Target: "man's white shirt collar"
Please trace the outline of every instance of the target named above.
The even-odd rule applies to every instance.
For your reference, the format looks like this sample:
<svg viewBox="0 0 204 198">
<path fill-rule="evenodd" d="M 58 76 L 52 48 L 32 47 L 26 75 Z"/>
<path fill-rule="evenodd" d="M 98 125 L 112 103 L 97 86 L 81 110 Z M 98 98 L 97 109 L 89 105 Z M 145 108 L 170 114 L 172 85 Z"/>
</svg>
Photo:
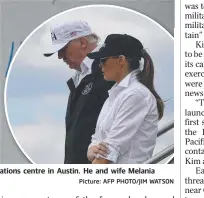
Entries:
<svg viewBox="0 0 204 198">
<path fill-rule="evenodd" d="M 76 87 L 77 87 L 83 78 L 87 75 L 91 74 L 92 68 L 92 64 L 94 60 L 95 59 L 90 59 L 87 55 L 84 60 L 82 62 L 80 66 L 81 70 L 82 71 L 78 71 L 76 70 L 75 74 L 72 78 L 74 82 L 75 86 Z M 92 52 L 98 51 L 100 48 L 100 46 L 97 46 Z"/>
<path fill-rule="evenodd" d="M 87 72 L 87 70 L 89 70 L 91 74 L 91 70 L 92 64 L 94 60 L 95 59 L 90 59 L 87 55 L 84 60 L 82 62 L 80 66 L 81 68 L 81 72 L 79 72 L 83 74 Z M 101 48 L 98 46 L 91 52 L 95 52 L 99 50 Z"/>
</svg>

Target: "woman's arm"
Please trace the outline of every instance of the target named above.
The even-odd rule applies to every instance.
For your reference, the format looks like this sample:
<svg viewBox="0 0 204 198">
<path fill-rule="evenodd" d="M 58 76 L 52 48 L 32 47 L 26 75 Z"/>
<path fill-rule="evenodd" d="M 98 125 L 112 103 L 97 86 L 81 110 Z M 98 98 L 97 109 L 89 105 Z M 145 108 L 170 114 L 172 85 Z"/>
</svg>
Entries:
<svg viewBox="0 0 204 198">
<path fill-rule="evenodd" d="M 115 163 L 117 162 L 119 156 L 120 156 L 127 152 L 131 145 L 132 144 L 132 140 L 137 132 L 141 126 L 149 110 L 149 106 L 150 106 L 144 98 L 144 97 L 139 90 L 130 95 L 127 95 L 124 99 L 120 105 L 120 108 L 115 118 L 114 119 L 111 127 L 107 134 L 107 136 L 103 141 L 107 143 L 109 151 L 108 156 L 105 158 L 112 162 Z M 140 137 L 143 138 L 145 137 Z"/>
<path fill-rule="evenodd" d="M 102 158 L 95 158 L 92 162 L 92 164 L 108 164 L 111 162 L 109 160 Z"/>
</svg>

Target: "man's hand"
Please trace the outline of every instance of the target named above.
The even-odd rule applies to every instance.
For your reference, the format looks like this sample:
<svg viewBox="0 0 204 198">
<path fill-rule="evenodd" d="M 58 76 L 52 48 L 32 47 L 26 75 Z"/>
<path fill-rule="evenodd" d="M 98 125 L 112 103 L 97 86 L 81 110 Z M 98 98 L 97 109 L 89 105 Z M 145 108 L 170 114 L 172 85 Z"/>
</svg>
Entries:
<svg viewBox="0 0 204 198">
<path fill-rule="evenodd" d="M 97 159 L 97 154 L 99 154 L 104 157 L 106 157 L 108 153 L 108 148 L 106 143 L 102 142 L 97 145 L 94 145 L 90 147 L 89 148 L 87 154 L 87 156 L 89 160 L 90 161 L 92 162 L 96 157 Z"/>
</svg>

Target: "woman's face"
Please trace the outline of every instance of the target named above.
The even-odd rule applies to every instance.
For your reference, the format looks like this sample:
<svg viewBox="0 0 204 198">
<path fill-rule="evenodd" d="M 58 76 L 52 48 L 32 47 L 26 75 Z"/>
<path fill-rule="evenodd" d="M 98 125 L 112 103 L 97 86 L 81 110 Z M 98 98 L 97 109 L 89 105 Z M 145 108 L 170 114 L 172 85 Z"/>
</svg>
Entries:
<svg viewBox="0 0 204 198">
<path fill-rule="evenodd" d="M 104 79 L 108 81 L 116 81 L 116 83 L 119 79 L 121 75 L 121 65 L 119 63 L 119 57 L 109 57 L 105 58 L 102 58 L 101 61 L 100 66 L 102 69 L 103 74 L 104 72 Z"/>
</svg>

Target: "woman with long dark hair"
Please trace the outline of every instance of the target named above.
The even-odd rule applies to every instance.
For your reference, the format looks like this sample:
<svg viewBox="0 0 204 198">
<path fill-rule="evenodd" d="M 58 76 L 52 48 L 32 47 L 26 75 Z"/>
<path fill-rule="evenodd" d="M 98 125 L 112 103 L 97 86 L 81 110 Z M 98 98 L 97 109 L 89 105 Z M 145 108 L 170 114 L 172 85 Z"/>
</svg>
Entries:
<svg viewBox="0 0 204 198">
<path fill-rule="evenodd" d="M 117 163 L 121 164 L 126 163 L 132 164 L 137 163 L 142 163 L 152 157 L 153 152 L 156 142 L 158 127 L 158 122 L 163 116 L 164 105 L 162 100 L 154 88 L 154 67 L 153 62 L 150 56 L 144 48 L 141 42 L 137 39 L 129 35 L 123 34 L 112 34 L 107 37 L 103 46 L 98 52 L 94 52 L 88 55 L 90 59 L 100 59 L 100 66 L 104 74 L 104 79 L 108 81 L 115 81 L 116 83 L 109 91 L 109 96 L 104 104 L 97 121 L 96 129 L 88 149 L 87 156 L 90 161 L 94 164 L 98 164 Z M 144 64 L 141 64 L 141 59 L 144 59 Z"/>
</svg>

